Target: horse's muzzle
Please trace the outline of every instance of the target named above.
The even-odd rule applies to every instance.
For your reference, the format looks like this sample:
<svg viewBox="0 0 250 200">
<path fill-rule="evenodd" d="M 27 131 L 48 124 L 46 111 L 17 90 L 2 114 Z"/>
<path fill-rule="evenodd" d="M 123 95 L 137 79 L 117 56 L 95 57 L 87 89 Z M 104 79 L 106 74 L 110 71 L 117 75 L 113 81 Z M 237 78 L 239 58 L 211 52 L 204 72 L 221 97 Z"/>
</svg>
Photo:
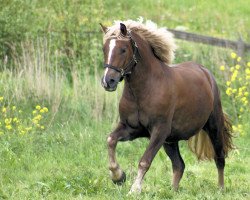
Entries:
<svg viewBox="0 0 250 200">
<path fill-rule="evenodd" d="M 104 80 L 104 76 L 101 81 L 101 83 L 104 89 L 107 91 L 111 92 L 116 90 L 118 83 L 119 82 L 114 81 L 110 80 L 112 81 L 107 82 Z"/>
</svg>

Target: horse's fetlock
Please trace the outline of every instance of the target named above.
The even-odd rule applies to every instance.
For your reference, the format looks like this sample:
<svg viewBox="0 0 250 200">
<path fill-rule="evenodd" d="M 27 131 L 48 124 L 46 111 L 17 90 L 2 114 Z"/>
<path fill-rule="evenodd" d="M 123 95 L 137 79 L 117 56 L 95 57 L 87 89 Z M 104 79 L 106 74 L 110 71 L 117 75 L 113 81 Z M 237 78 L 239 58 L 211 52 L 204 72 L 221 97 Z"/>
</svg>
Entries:
<svg viewBox="0 0 250 200">
<path fill-rule="evenodd" d="M 118 169 L 119 167 L 119 165 L 115 163 L 116 164 L 110 164 L 109 169 L 109 170 L 114 171 Z"/>
<path fill-rule="evenodd" d="M 150 165 L 149 163 L 145 161 L 141 161 L 139 164 L 139 168 L 147 170 L 149 169 Z"/>
<path fill-rule="evenodd" d="M 114 140 L 114 138 L 110 136 L 107 138 L 107 142 L 109 146 L 112 146 L 116 144 L 116 140 Z"/>
</svg>

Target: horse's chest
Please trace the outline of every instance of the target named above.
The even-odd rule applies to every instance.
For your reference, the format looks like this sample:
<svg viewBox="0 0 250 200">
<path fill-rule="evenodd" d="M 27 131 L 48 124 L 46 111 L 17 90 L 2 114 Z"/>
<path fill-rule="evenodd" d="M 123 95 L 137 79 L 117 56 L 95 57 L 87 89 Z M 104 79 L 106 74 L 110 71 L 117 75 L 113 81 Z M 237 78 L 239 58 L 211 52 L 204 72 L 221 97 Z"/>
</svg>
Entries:
<svg viewBox="0 0 250 200">
<path fill-rule="evenodd" d="M 147 127 L 149 123 L 149 119 L 148 117 L 143 111 L 139 110 L 135 110 L 131 112 L 126 116 L 126 121 L 129 126 L 136 128 L 142 126 L 146 128 L 147 128 Z"/>
<path fill-rule="evenodd" d="M 142 126 L 145 128 L 147 128 L 150 120 L 149 121 L 149 116 L 147 110 L 138 106 L 135 102 L 127 101 L 126 102 L 126 99 L 121 102 L 120 103 L 120 116 L 123 122 L 125 122 L 130 126 L 134 128 L 138 128 Z"/>
</svg>

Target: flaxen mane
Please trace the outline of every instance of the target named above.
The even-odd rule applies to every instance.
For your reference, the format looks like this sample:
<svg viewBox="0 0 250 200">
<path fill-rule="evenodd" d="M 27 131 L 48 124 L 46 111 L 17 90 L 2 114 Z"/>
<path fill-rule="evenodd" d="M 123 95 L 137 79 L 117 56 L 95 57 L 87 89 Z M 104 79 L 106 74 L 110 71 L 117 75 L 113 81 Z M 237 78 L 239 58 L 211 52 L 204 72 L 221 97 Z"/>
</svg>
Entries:
<svg viewBox="0 0 250 200">
<path fill-rule="evenodd" d="M 108 28 L 108 30 L 104 36 L 104 42 L 108 39 L 113 36 L 119 36 L 120 34 L 120 23 L 122 23 L 126 25 L 127 29 L 135 32 L 138 34 L 147 41 L 152 48 L 154 53 L 161 61 L 167 63 L 165 64 L 170 64 L 174 58 L 174 52 L 176 49 L 176 47 L 172 33 L 171 33 L 164 28 L 157 28 L 156 24 L 150 21 L 146 21 L 145 25 L 143 23 L 139 21 L 128 20 L 126 21 L 115 21 L 114 25 Z"/>
</svg>

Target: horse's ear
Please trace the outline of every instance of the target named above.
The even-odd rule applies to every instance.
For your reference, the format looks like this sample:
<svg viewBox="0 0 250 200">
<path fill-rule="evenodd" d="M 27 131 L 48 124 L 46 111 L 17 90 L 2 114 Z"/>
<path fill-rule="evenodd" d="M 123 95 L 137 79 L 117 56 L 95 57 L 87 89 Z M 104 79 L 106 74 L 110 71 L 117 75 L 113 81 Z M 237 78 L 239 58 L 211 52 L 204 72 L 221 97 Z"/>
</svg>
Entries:
<svg viewBox="0 0 250 200">
<path fill-rule="evenodd" d="M 103 25 L 102 24 L 101 22 L 100 25 L 102 29 L 102 31 L 106 34 L 108 30 L 108 28 Z"/>
<path fill-rule="evenodd" d="M 125 25 L 126 24 L 120 23 L 120 30 L 122 35 L 125 36 L 127 35 L 127 29 Z"/>
</svg>

